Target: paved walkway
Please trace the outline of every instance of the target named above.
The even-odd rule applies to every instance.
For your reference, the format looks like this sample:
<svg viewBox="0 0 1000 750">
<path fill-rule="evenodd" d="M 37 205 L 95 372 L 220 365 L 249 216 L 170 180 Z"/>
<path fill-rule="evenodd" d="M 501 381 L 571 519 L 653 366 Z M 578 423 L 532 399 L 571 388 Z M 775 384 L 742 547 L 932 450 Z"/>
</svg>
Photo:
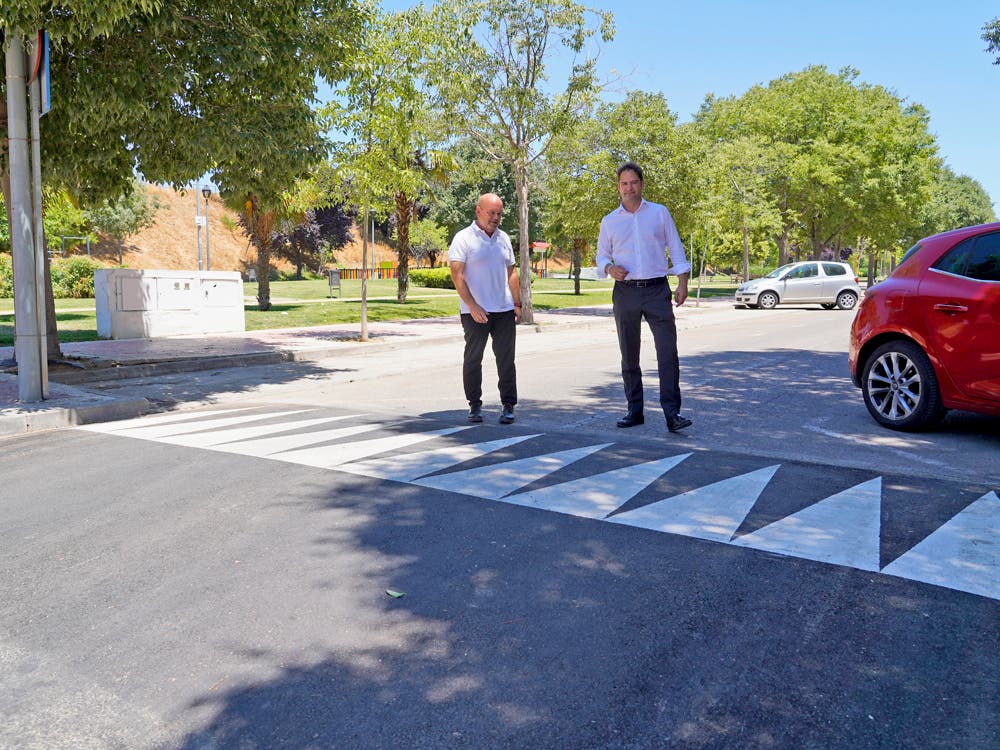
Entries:
<svg viewBox="0 0 1000 750">
<path fill-rule="evenodd" d="M 77 387 L 88 382 L 226 367 L 259 365 L 287 361 L 327 359 L 369 347 L 401 348 L 462 337 L 462 329 L 457 316 L 441 318 L 369 323 L 367 343 L 360 340 L 360 323 L 207 335 L 186 335 L 148 339 L 105 340 L 61 344 L 64 362 L 50 366 L 48 399 L 36 404 L 19 404 L 17 378 L 13 363 L 14 347 L 0 347 L 0 389 L 0 436 L 51 428 L 128 418 L 146 413 L 150 407 L 146 399 L 120 399 Z M 535 312 L 535 325 L 519 327 L 519 334 L 540 333 L 568 326 L 611 326 L 610 305 Z M 726 310 L 733 311 L 732 299 L 710 299 L 696 304 L 692 299 L 678 310 L 678 328 L 694 327 Z"/>
</svg>

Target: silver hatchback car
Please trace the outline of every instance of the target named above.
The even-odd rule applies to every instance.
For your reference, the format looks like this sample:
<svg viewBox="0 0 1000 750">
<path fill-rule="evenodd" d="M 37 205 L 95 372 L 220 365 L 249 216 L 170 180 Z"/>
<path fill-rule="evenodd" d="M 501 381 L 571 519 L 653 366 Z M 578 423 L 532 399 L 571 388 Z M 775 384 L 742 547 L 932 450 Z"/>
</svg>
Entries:
<svg viewBox="0 0 1000 750">
<path fill-rule="evenodd" d="M 826 309 L 839 308 L 843 310 L 853 310 L 861 296 L 861 290 L 853 269 L 846 263 L 827 261 L 805 261 L 785 265 L 758 279 L 751 280 L 740 285 L 735 296 L 737 306 L 770 309 L 780 304 L 819 304 Z"/>
</svg>

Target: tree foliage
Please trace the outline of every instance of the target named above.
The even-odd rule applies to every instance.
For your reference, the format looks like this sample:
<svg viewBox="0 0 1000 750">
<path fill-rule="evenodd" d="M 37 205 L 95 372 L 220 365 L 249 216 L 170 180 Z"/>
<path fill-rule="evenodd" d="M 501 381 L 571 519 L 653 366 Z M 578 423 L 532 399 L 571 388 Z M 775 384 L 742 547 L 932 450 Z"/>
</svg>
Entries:
<svg viewBox="0 0 1000 750">
<path fill-rule="evenodd" d="M 998 54 L 993 64 L 1000 65 L 1000 17 L 998 17 L 984 25 L 982 39 L 988 43 L 987 52 Z"/>
<path fill-rule="evenodd" d="M 127 193 L 112 199 L 105 199 L 97 206 L 86 211 L 87 220 L 95 230 L 108 235 L 115 240 L 118 248 L 119 264 L 123 263 L 123 244 L 125 239 L 153 223 L 156 211 L 161 207 L 155 196 L 150 196 L 143 184 L 135 181 Z"/>
<path fill-rule="evenodd" d="M 582 111 L 586 111 L 600 88 L 596 75 L 596 52 L 587 46 L 595 35 L 608 42 L 615 34 L 611 14 L 591 9 L 572 0 L 458 0 L 440 8 L 440 19 L 457 17 L 463 30 L 454 54 L 439 58 L 435 81 L 449 118 L 493 160 L 510 166 L 515 184 L 518 215 L 522 321 L 533 322 L 530 280 L 529 172 L 533 163 L 545 153 L 553 137 L 571 126 Z M 568 58 L 569 70 L 564 84 L 550 90 L 547 70 L 560 55 Z"/>
<path fill-rule="evenodd" d="M 865 238 L 867 242 L 887 249 L 905 235 L 928 198 L 929 187 L 939 164 L 927 113 L 920 105 L 906 103 L 884 88 L 860 82 L 857 71 L 846 69 L 834 74 L 819 66 L 781 77 L 766 86 L 755 86 L 741 96 L 723 99 L 707 98 L 696 120 L 708 143 L 753 143 L 763 150 L 767 200 L 781 213 L 780 230 L 774 237 L 784 257 L 787 242 L 805 246 L 812 257 L 818 257 L 825 249 Z"/>
<path fill-rule="evenodd" d="M 397 300 L 406 302 L 410 256 L 409 226 L 415 217 L 418 200 L 432 193 L 435 185 L 443 183 L 453 161 L 440 147 L 445 132 L 433 109 L 427 82 L 429 60 L 454 41 L 420 5 L 416 7 L 391 14 L 373 8 L 368 14 L 346 65 L 346 76 L 333 103 L 325 111 L 344 135 L 334 146 L 332 159 L 341 183 L 349 187 L 351 199 L 363 206 L 372 206 L 379 215 L 393 215 L 398 263 Z"/>
</svg>

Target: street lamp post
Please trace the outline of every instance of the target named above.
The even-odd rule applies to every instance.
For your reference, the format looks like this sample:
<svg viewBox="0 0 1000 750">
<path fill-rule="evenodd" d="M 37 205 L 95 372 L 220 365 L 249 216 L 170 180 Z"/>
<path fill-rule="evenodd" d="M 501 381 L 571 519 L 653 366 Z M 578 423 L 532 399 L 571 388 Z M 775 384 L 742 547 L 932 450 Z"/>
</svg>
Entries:
<svg viewBox="0 0 1000 750">
<path fill-rule="evenodd" d="M 204 218 L 205 234 L 205 269 L 209 271 L 211 266 L 210 261 L 209 228 L 208 224 L 209 204 L 209 200 L 212 194 L 212 189 L 206 186 L 201 189 L 201 192 L 205 200 L 205 214 Z"/>
<path fill-rule="evenodd" d="M 205 220 L 201 213 L 199 197 L 199 192 L 195 191 L 196 209 L 195 221 L 197 234 L 198 260 L 198 270 L 203 271 L 203 258 L 202 251 L 201 230 Z"/>
</svg>

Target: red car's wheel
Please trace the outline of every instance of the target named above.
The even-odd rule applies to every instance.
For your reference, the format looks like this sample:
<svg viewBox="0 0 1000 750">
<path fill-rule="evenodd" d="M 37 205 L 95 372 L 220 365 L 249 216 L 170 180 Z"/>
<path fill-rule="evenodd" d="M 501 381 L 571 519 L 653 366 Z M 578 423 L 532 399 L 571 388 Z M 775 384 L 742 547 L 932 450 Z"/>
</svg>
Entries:
<svg viewBox="0 0 1000 750">
<path fill-rule="evenodd" d="M 911 341 L 897 340 L 881 345 L 867 361 L 862 380 L 862 388 L 865 404 L 873 418 L 881 424 L 892 429 L 907 431 L 919 430 L 940 421 L 945 412 L 941 402 L 939 387 L 931 362 L 921 348 Z"/>
</svg>

